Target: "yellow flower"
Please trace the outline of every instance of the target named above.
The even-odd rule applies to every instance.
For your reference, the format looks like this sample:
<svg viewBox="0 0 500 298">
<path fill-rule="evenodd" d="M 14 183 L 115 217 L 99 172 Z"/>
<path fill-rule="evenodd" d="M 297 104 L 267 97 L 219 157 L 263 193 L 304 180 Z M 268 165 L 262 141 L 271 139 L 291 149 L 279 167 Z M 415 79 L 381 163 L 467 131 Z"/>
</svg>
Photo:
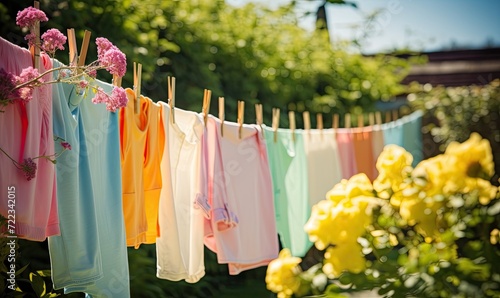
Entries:
<svg viewBox="0 0 500 298">
<path fill-rule="evenodd" d="M 279 257 L 269 263 L 266 274 L 265 281 L 268 289 L 278 294 L 280 298 L 290 297 L 300 288 L 301 282 L 299 275 L 301 271 L 300 267 L 298 266 L 302 259 L 295 257 L 293 257 L 289 249 L 285 248 L 279 253 Z"/>
<path fill-rule="evenodd" d="M 412 170 L 411 166 L 413 159 L 412 155 L 403 148 L 396 145 L 387 145 L 379 156 L 376 165 L 379 175 L 374 181 L 373 184 L 374 189 L 384 198 L 388 198 L 392 192 L 398 191 L 401 187 L 400 186 L 408 175 Z"/>
<path fill-rule="evenodd" d="M 490 144 L 488 140 L 482 138 L 479 134 L 474 132 L 470 136 L 468 140 L 462 143 L 454 142 L 450 143 L 445 151 L 445 155 L 451 155 L 456 156 L 457 162 L 455 166 L 459 173 L 474 178 L 480 178 L 487 179 L 491 178 L 494 172 L 494 166 L 492 152 Z"/>
<path fill-rule="evenodd" d="M 326 198 L 336 203 L 338 203 L 343 200 L 347 198 L 354 198 L 360 196 L 373 196 L 373 185 L 365 173 L 360 173 L 353 176 L 348 180 L 344 179 L 333 187 L 328 193 L 327 191 Z"/>
<path fill-rule="evenodd" d="M 445 196 L 453 194 L 460 190 L 463 179 L 457 179 L 455 165 L 457 164 L 455 156 L 441 155 L 421 161 L 415 168 L 411 175 L 415 184 L 421 188 L 429 197 L 440 194 Z"/>
<path fill-rule="evenodd" d="M 366 265 L 366 261 L 362 252 L 362 248 L 360 244 L 356 242 L 349 242 L 333 247 L 329 247 L 325 253 L 325 258 L 323 267 L 323 271 L 329 278 L 333 278 L 337 277 L 344 271 L 348 271 L 354 273 L 358 273 L 364 270 Z"/>
<path fill-rule="evenodd" d="M 401 202 L 400 209 L 399 211 L 402 218 L 407 221 L 409 225 L 415 225 L 416 231 L 424 236 L 431 237 L 437 236 L 439 234 L 437 222 L 438 222 L 438 215 L 437 211 L 444 206 L 444 201 L 439 201 L 433 197 L 427 197 L 423 199 L 415 195 L 415 196 L 404 198 Z"/>
<path fill-rule="evenodd" d="M 489 180 L 485 180 L 478 178 L 465 178 L 464 182 L 465 186 L 463 192 L 473 195 L 477 195 L 478 199 L 481 204 L 485 205 L 489 204 L 490 201 L 495 198 L 497 194 L 498 188 L 492 185 Z"/>
<path fill-rule="evenodd" d="M 360 196 L 354 199 L 345 199 L 335 205 L 331 200 L 324 200 L 313 206 L 311 216 L 304 228 L 309 235 L 309 238 L 319 250 L 323 250 L 331 244 L 338 244 L 348 242 L 355 242 L 357 238 L 363 235 L 367 226 L 372 223 L 371 205 L 373 198 Z"/>
</svg>

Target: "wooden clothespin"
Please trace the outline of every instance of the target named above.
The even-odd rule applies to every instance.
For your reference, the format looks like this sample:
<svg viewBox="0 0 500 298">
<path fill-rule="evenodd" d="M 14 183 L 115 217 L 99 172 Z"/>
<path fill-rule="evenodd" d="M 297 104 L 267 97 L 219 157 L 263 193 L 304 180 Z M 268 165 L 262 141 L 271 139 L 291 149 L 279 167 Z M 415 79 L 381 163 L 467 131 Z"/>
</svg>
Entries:
<svg viewBox="0 0 500 298">
<path fill-rule="evenodd" d="M 225 110 L 224 101 L 224 97 L 219 97 L 219 118 L 221 121 L 220 129 L 221 133 L 221 136 L 223 136 L 223 132 L 225 116 Z"/>
<path fill-rule="evenodd" d="M 364 114 L 359 114 L 357 118 L 358 118 L 357 121 L 358 123 L 357 124 L 358 128 L 363 128 L 364 126 Z"/>
<path fill-rule="evenodd" d="M 78 54 L 76 42 L 75 32 L 73 28 L 68 28 L 67 31 L 68 38 L 69 56 L 69 66 L 76 66 L 78 61 Z"/>
<path fill-rule="evenodd" d="M 208 117 L 211 99 L 211 90 L 206 89 L 204 90 L 204 94 L 202 110 L 204 121 L 205 126 L 206 126 Z"/>
<path fill-rule="evenodd" d="M 168 100 L 170 107 L 170 116 L 172 123 L 175 123 L 175 115 L 174 111 L 175 107 L 175 77 L 171 77 L 169 76 L 167 77 L 168 89 Z"/>
<path fill-rule="evenodd" d="M 390 111 L 387 111 L 385 114 L 385 122 L 387 123 L 391 121 L 391 116 Z"/>
<path fill-rule="evenodd" d="M 375 122 L 375 114 L 372 112 L 371 111 L 368 115 L 369 123 L 370 126 L 374 126 Z"/>
<path fill-rule="evenodd" d="M 263 123 L 263 108 L 262 104 L 255 104 L 256 123 L 258 125 L 261 127 Z"/>
<path fill-rule="evenodd" d="M 120 77 L 115 74 L 114 76 L 113 74 L 113 85 L 117 87 L 121 87 L 122 81 L 122 77 Z"/>
<path fill-rule="evenodd" d="M 33 60 L 34 68 L 38 70 L 40 70 L 40 49 L 41 45 L 40 38 L 40 22 L 36 20 L 34 27 L 35 40 L 35 44 L 33 50 Z M 39 1 L 34 1 L 34 8 L 39 9 L 40 9 Z"/>
<path fill-rule="evenodd" d="M 244 101 L 238 101 L 238 116 L 237 121 L 239 126 L 238 133 L 239 139 L 243 138 L 242 137 L 242 130 L 244 119 Z"/>
<path fill-rule="evenodd" d="M 345 116 L 344 120 L 345 122 L 344 126 L 346 127 L 344 128 L 351 128 L 351 117 L 350 113 L 346 113 Z"/>
<path fill-rule="evenodd" d="M 382 119 L 380 110 L 379 112 L 378 110 L 375 114 L 376 123 L 377 125 L 381 125 L 382 123 Z"/>
<path fill-rule="evenodd" d="M 293 111 L 289 111 L 289 123 L 290 129 L 292 136 L 292 141 L 296 142 L 295 141 L 295 131 L 296 127 L 295 112 Z"/>
<path fill-rule="evenodd" d="M 303 114 L 304 130 L 310 130 L 311 126 L 310 119 L 310 113 L 308 111 L 304 111 Z"/>
<path fill-rule="evenodd" d="M 316 124 L 316 128 L 321 131 L 321 135 L 322 137 L 323 129 L 323 117 L 321 113 L 317 113 L 316 116 L 317 123 Z"/>
<path fill-rule="evenodd" d="M 399 118 L 398 111 L 397 109 L 392 111 L 392 115 L 393 121 L 395 121 Z"/>
<path fill-rule="evenodd" d="M 335 130 L 337 130 L 339 126 L 339 116 L 338 114 L 334 114 L 333 117 L 332 124 L 332 128 Z"/>
<path fill-rule="evenodd" d="M 278 108 L 273 108 L 272 113 L 272 127 L 274 134 L 274 142 L 276 143 L 278 138 L 278 134 L 277 134 L 279 126 L 280 116 L 280 109 Z"/>
<path fill-rule="evenodd" d="M 86 30 L 84 32 L 84 36 L 81 48 L 79 58 L 78 56 L 77 66 L 79 67 L 83 67 L 85 64 L 85 62 L 87 54 L 90 41 L 91 33 L 90 31 Z M 74 30 L 73 33 L 74 35 Z"/>
<path fill-rule="evenodd" d="M 143 64 L 134 62 L 134 88 L 135 96 L 134 109 L 134 113 L 137 114 L 140 112 L 140 99 L 141 91 L 142 71 L 142 65 Z"/>
</svg>

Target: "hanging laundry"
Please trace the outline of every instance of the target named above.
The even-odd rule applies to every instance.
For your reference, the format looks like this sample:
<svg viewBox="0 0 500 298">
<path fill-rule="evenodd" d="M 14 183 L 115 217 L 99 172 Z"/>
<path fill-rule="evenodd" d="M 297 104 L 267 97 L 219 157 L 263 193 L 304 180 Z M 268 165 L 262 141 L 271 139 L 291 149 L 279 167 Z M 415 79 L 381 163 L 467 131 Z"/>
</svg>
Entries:
<svg viewBox="0 0 500 298">
<path fill-rule="evenodd" d="M 413 161 L 412 166 L 415 167 L 419 162 L 423 160 L 423 136 L 421 130 L 422 126 L 422 122 L 423 112 L 419 110 L 409 115 L 403 117 L 402 125 L 403 145 L 404 148 L 413 155 Z"/>
<path fill-rule="evenodd" d="M 312 245 L 307 234 L 304 230 L 304 226 L 310 217 L 311 207 L 309 204 L 309 200 L 307 168 L 307 163 L 304 146 L 303 135 L 299 134 L 292 135 L 292 131 L 287 129 L 278 129 L 277 134 L 277 142 L 274 142 L 274 131 L 268 127 L 264 127 L 264 133 L 273 185 L 276 225 L 283 247 L 291 249 L 292 255 L 301 257 L 305 255 Z"/>
<path fill-rule="evenodd" d="M 47 236 L 58 235 L 60 232 L 57 207 L 55 165 L 46 158 L 36 158 L 42 156 L 53 156 L 55 152 L 52 128 L 52 86 L 46 85 L 33 89 L 33 99 L 26 103 L 20 100 L 1 108 L 5 111 L 0 113 L 0 127 L 2 127 L 2 135 L 0 139 L 0 148 L 5 152 L 0 152 L 0 163 L 3 167 L 0 171 L 0 187 L 5 193 L 0 196 L 0 213 L 6 218 L 12 219 L 12 214 L 8 210 L 15 210 L 15 223 L 13 231 L 20 238 L 36 241 L 44 241 Z M 28 50 L 15 45 L 0 37 L 0 68 L 15 75 L 20 75 L 22 70 L 32 66 L 32 56 Z M 52 67 L 51 59 L 44 53 L 41 57 L 40 73 Z M 19 167 L 27 164 L 31 169 L 27 176 Z M 52 77 L 50 74 L 43 77 L 44 81 L 50 81 Z M 7 190 L 11 190 L 12 196 L 7 196 Z M 10 158 L 18 163 L 16 166 Z"/>
<path fill-rule="evenodd" d="M 382 130 L 381 129 L 381 125 L 377 124 L 372 127 L 372 150 L 374 162 L 373 167 L 373 173 L 374 177 L 378 177 L 378 171 L 376 168 L 376 163 L 380 154 L 383 150 L 384 146 L 384 135 Z"/>
<path fill-rule="evenodd" d="M 265 141 L 258 126 L 250 125 L 241 125 L 225 121 L 223 137 L 220 131 L 221 121 L 210 115 L 207 122 L 207 131 L 205 136 L 208 149 L 209 204 L 211 205 L 210 220 L 205 221 L 205 245 L 217 254 L 218 263 L 228 264 L 229 274 L 236 275 L 243 271 L 266 265 L 278 256 L 279 247 L 276 227 L 271 178 L 267 156 Z"/>
<path fill-rule="evenodd" d="M 359 173 L 365 173 L 372 182 L 376 177 L 374 170 L 375 160 L 373 154 L 372 127 L 364 127 L 362 128 L 353 128 L 352 130 L 354 147 L 355 159 L 356 157 L 357 171 Z"/>
<path fill-rule="evenodd" d="M 320 130 L 314 129 L 312 130 L 297 130 L 296 133 L 303 133 L 305 152 L 308 166 L 309 198 L 310 206 L 314 205 L 325 198 L 328 191 L 336 184 L 342 180 L 342 171 L 336 137 L 335 133 L 333 129 L 326 129 Z"/>
<path fill-rule="evenodd" d="M 358 173 L 357 170 L 356 159 L 354 153 L 355 152 L 354 147 L 353 136 L 352 132 L 350 128 L 342 128 L 336 130 L 336 134 L 339 153 L 339 157 L 342 170 L 342 179 L 348 179 Z"/>
<path fill-rule="evenodd" d="M 160 120 L 161 107 L 150 99 L 142 96 L 136 99 L 135 92 L 127 87 L 126 92 L 128 99 L 127 106 L 119 110 L 120 132 L 121 164 L 122 171 L 123 207 L 127 238 L 127 245 L 137 248 L 142 244 L 148 244 L 155 243 L 160 232 L 158 226 L 158 210 L 160 194 L 162 183 L 160 164 L 164 146 L 164 136 L 163 125 Z M 140 101 L 139 113 L 135 114 L 134 105 L 136 100 Z"/>
<path fill-rule="evenodd" d="M 403 136 L 402 121 L 401 119 L 397 119 L 397 120 L 382 124 L 381 127 L 382 132 L 383 130 L 384 145 L 393 144 L 403 147 Z"/>
<path fill-rule="evenodd" d="M 52 84 L 53 131 L 55 135 L 63 139 L 71 145 L 71 149 L 64 152 L 57 160 L 57 181 L 58 205 L 61 235 L 48 237 L 49 250 L 52 270 L 51 275 L 54 288 L 59 289 L 93 282 L 103 277 L 101 251 L 101 246 L 99 239 L 97 205 L 93 182 L 96 178 L 97 171 L 91 169 L 86 134 L 80 107 L 82 97 L 77 95 L 75 86 L 63 83 Z M 57 151 L 63 150 L 61 143 L 58 139 L 54 144 Z M 55 68 L 62 66 L 57 60 L 52 60 Z M 53 75 L 58 77 L 58 71 Z M 97 194 L 101 191 L 97 190 Z"/>
<path fill-rule="evenodd" d="M 72 285 L 65 288 L 65 293 L 76 292 L 85 292 L 87 297 L 98 298 L 125 298 L 130 297 L 129 272 L 123 213 L 118 211 L 122 209 L 120 154 L 120 136 L 118 114 L 107 110 L 105 104 L 94 104 L 91 99 L 95 96 L 89 89 L 81 100 L 79 95 L 73 93 L 67 96 L 70 103 L 80 102 L 80 114 L 85 134 L 90 170 L 92 174 L 92 189 L 95 205 L 97 218 L 98 238 L 100 248 L 103 277 L 93 282 L 77 285 Z M 95 80 L 107 95 L 111 93 L 113 86 L 101 81 Z"/>
<path fill-rule="evenodd" d="M 159 220 L 161 235 L 156 241 L 157 257 L 157 277 L 173 281 L 184 280 L 190 283 L 198 282 L 205 274 L 204 259 L 203 227 L 205 211 L 208 212 L 206 205 L 207 183 L 205 174 L 206 170 L 202 163 L 206 161 L 201 155 L 207 151 L 202 149 L 203 145 L 202 140 L 204 129 L 202 117 L 196 113 L 175 108 L 175 124 L 170 117 L 170 105 L 160 102 L 162 109 L 163 125 L 167 137 L 165 143 L 161 165 L 161 172 L 163 184 L 160 197 Z"/>
</svg>

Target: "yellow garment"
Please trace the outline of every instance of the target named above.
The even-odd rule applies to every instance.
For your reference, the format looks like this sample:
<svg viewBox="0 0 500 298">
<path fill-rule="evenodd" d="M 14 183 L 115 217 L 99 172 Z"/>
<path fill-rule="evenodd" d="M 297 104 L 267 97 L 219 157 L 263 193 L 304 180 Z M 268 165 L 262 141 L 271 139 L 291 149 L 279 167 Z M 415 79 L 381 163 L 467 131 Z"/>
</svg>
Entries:
<svg viewBox="0 0 500 298">
<path fill-rule="evenodd" d="M 123 208 L 127 240 L 127 246 L 133 246 L 137 248 L 142 244 L 149 244 L 154 243 L 159 235 L 158 214 L 159 199 L 162 183 L 160 166 L 165 139 L 161 114 L 161 106 L 144 96 L 140 96 L 140 109 L 138 113 L 133 112 L 136 99 L 134 91 L 128 88 L 126 90 L 128 101 L 127 106 L 120 110 L 120 135 L 122 178 Z"/>
</svg>

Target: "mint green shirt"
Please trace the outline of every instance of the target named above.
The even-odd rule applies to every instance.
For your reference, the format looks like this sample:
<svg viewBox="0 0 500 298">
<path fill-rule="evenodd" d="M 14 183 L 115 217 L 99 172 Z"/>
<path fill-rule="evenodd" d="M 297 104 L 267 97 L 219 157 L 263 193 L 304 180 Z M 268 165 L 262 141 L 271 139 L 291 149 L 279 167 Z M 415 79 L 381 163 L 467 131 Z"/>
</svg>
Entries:
<svg viewBox="0 0 500 298">
<path fill-rule="evenodd" d="M 264 127 L 264 131 L 273 186 L 276 223 L 282 246 L 291 250 L 292 255 L 301 257 L 304 256 L 312 245 L 308 238 L 308 234 L 304 231 L 304 227 L 310 216 L 311 208 L 309 201 L 307 165 L 302 134 L 295 132 L 295 141 L 293 141 L 291 131 L 287 129 L 278 129 L 277 136 L 277 143 L 274 142 L 274 133 L 270 127 Z"/>
</svg>

